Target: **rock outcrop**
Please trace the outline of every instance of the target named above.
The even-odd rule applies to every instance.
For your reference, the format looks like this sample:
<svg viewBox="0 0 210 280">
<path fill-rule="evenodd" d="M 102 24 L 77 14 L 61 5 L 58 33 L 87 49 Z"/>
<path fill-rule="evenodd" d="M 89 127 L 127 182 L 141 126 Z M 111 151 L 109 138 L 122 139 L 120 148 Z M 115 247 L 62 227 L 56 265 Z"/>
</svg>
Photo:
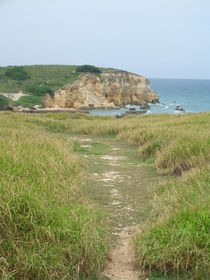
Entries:
<svg viewBox="0 0 210 280">
<path fill-rule="evenodd" d="M 66 85 L 55 92 L 53 97 L 46 95 L 43 100 L 43 106 L 46 108 L 108 108 L 123 107 L 128 104 L 143 105 L 150 103 L 159 103 L 159 96 L 151 90 L 149 80 L 145 77 L 123 71 L 107 71 L 98 75 L 94 74 L 84 74 L 71 84 Z"/>
</svg>

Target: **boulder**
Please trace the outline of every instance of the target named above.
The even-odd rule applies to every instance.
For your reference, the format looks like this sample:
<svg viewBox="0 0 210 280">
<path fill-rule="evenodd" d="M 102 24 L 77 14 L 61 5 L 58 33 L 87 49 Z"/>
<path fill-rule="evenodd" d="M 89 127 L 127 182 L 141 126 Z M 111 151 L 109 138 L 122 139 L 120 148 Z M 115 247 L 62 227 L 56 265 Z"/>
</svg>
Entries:
<svg viewBox="0 0 210 280">
<path fill-rule="evenodd" d="M 179 105 L 178 104 L 175 108 L 176 112 L 177 111 L 185 112 L 184 108 Z"/>
</svg>

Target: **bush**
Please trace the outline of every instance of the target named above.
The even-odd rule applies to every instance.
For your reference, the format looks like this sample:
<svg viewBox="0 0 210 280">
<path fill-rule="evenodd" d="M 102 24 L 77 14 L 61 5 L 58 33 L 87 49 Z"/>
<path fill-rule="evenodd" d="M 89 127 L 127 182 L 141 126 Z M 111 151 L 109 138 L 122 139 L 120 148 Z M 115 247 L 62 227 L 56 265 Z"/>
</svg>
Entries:
<svg viewBox="0 0 210 280">
<path fill-rule="evenodd" d="M 41 96 L 29 95 L 24 95 L 26 96 L 22 96 L 19 100 L 14 102 L 14 105 L 18 106 L 29 107 L 34 107 L 36 105 L 41 105 L 42 103 L 42 98 Z"/>
<path fill-rule="evenodd" d="M 16 80 L 20 81 L 28 79 L 29 77 L 28 73 L 25 71 L 23 66 L 15 66 L 13 67 L 8 67 L 5 72 L 5 76 L 10 77 L 8 78 Z"/>
<path fill-rule="evenodd" d="M 0 95 L 0 106 L 9 105 L 10 103 L 10 101 L 7 97 Z"/>
<path fill-rule="evenodd" d="M 81 72 L 94 73 L 99 74 L 103 72 L 98 68 L 94 66 L 90 65 L 84 65 L 82 66 L 78 66 L 76 70 L 76 72 Z"/>
<path fill-rule="evenodd" d="M 45 85 L 31 84 L 27 86 L 26 89 L 26 90 L 34 95 L 39 96 L 43 96 L 48 93 L 48 94 L 53 95 L 53 89 L 48 86 Z"/>
</svg>

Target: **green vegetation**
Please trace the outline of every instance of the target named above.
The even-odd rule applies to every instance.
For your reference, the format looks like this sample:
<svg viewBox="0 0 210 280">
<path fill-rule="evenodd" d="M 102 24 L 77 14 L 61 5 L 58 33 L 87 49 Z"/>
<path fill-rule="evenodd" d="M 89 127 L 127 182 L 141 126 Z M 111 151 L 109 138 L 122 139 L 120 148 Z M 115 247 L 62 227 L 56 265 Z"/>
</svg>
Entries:
<svg viewBox="0 0 210 280">
<path fill-rule="evenodd" d="M 91 202 L 84 198 L 83 191 L 84 180 L 83 171 L 84 166 L 80 158 L 73 153 L 73 143 L 64 139 L 61 135 L 50 134 L 41 128 L 32 124 L 33 117 L 17 114 L 1 113 L 0 118 L 0 164 L 1 168 L 0 173 L 0 273 L 1 279 L 78 279 L 79 275 L 85 279 L 91 278 L 99 273 L 103 267 L 107 251 L 105 242 L 106 232 L 103 222 L 103 215 L 93 207 Z"/>
<path fill-rule="evenodd" d="M 78 144 L 74 137 L 69 139 L 69 135 L 90 135 L 107 139 L 114 139 L 138 150 L 139 159 L 149 161 L 153 169 L 154 164 L 158 173 L 164 176 L 162 182 L 157 183 L 153 197 L 148 207 L 151 213 L 147 213 L 147 219 L 137 219 L 143 222 L 134 239 L 135 248 L 139 267 L 148 270 L 154 279 L 207 279 L 210 272 L 209 254 L 210 244 L 209 240 L 210 224 L 209 210 L 210 196 L 210 113 L 178 115 L 129 116 L 124 118 L 100 117 L 67 113 L 36 116 L 1 113 L 0 170 L 1 211 L 0 220 L 0 254 L 4 256 L 0 264 L 2 277 L 9 278 L 15 272 L 14 279 L 61 279 L 73 275 L 78 276 L 78 269 L 85 279 L 92 278 L 103 266 L 106 256 L 106 236 L 100 213 L 84 197 L 83 186 L 83 170 L 85 166 L 81 161 L 80 154 L 100 156 L 109 146 L 96 140 L 92 144 L 90 150 Z M 130 191 L 141 197 L 141 192 L 129 184 Z M 97 170 L 104 168 L 99 164 L 93 167 Z M 93 185 L 96 198 L 98 189 Z M 138 163 L 134 172 L 138 172 Z M 140 182 L 142 174 L 138 174 Z M 87 186 L 90 191 L 92 186 Z"/>
<path fill-rule="evenodd" d="M 88 155 L 103 155 L 106 151 L 108 147 L 107 145 L 100 143 L 95 142 L 91 143 L 91 149 L 87 149 L 90 147 L 86 146 L 88 147 L 81 147 L 80 142 L 79 144 L 76 140 L 73 147 L 75 152 Z"/>
<path fill-rule="evenodd" d="M 0 67 L 0 93 L 16 93 L 20 91 L 29 96 L 18 100 L 18 103 L 10 101 L 11 104 L 16 105 L 26 106 L 42 105 L 42 96 L 48 93 L 52 95 L 54 91 L 67 84 L 71 83 L 77 79 L 81 74 L 86 72 L 99 74 L 103 71 L 109 71 L 114 69 L 99 68 L 89 65 L 78 66 L 64 65 L 35 65 L 31 66 L 16 66 Z M 0 100 L 0 105 L 4 104 L 1 98 Z M 39 98 L 33 98 L 35 97 L 41 97 Z"/>
<path fill-rule="evenodd" d="M 10 104 L 10 100 L 6 97 L 2 95 L 0 95 L 0 106 L 9 105 Z"/>
<path fill-rule="evenodd" d="M 27 86 L 26 90 L 36 96 L 40 96 L 42 97 L 47 94 L 47 93 L 51 95 L 53 94 L 53 90 L 48 86 L 44 85 L 31 84 Z"/>
<path fill-rule="evenodd" d="M 209 214 L 210 190 L 210 166 L 194 171 L 193 171 L 181 178 L 174 179 L 164 184 L 160 184 L 159 189 L 158 196 L 152 201 L 153 209 L 151 216 L 150 222 L 145 224 L 136 237 L 135 241 L 139 263 L 141 267 L 159 271 L 163 273 L 172 273 L 176 275 L 188 274 L 189 278 L 193 276 L 196 279 L 205 279 L 209 273 L 209 241 L 210 218 Z"/>
<path fill-rule="evenodd" d="M 18 100 L 18 103 L 12 103 L 15 105 L 21 105 L 27 107 L 30 103 L 30 106 L 38 105 L 42 105 L 42 96 L 46 93 L 53 94 L 54 91 L 66 84 L 71 83 L 78 78 L 80 74 L 76 72 L 76 66 L 54 65 L 33 65 L 35 66 L 13 67 L 0 67 L 0 92 L 7 93 L 11 93 L 21 91 L 29 96 Z M 0 105 L 3 104 L 0 99 Z M 38 97 L 40 98 L 33 98 Z"/>
<path fill-rule="evenodd" d="M 27 99 L 25 98 L 18 100 L 18 103 L 12 103 L 15 105 L 21 105 L 27 107 L 29 103 L 31 107 L 32 106 L 37 105 L 42 105 L 42 98 L 34 98 L 34 96 L 41 97 L 47 93 L 52 95 L 54 91 L 63 86 L 76 80 L 82 73 L 86 72 L 99 74 L 103 71 L 107 71 L 109 69 L 104 69 L 89 65 L 78 66 L 56 65 L 34 65 L 32 66 L 16 66 L 0 67 L 0 93 L 10 93 L 22 91 L 23 93 L 28 95 Z M 2 99 L 0 99 L 0 105 L 4 105 Z"/>
<path fill-rule="evenodd" d="M 16 80 L 19 81 L 25 80 L 29 78 L 29 76 L 22 66 L 16 66 L 12 67 L 7 67 L 5 72 L 5 76 L 9 78 L 10 79 Z"/>
<path fill-rule="evenodd" d="M 23 96 L 17 101 L 13 102 L 13 105 L 18 106 L 29 107 L 33 107 L 36 105 L 34 104 L 40 105 L 42 102 L 42 98 L 41 96 L 31 95 L 25 95 L 27 96 Z"/>
<path fill-rule="evenodd" d="M 148 270 L 152 273 L 158 271 L 160 275 L 168 274 L 177 277 L 199 279 L 206 279 L 209 272 L 209 238 L 210 220 L 209 213 L 210 197 L 209 193 L 210 187 L 210 113 L 188 114 L 183 116 L 165 115 L 141 116 L 132 116 L 121 119 L 108 117 L 104 118 L 79 115 L 73 115 L 64 114 L 58 115 L 48 115 L 45 119 L 33 120 L 34 124 L 45 128 L 49 131 L 92 135 L 113 136 L 127 144 L 139 147 L 139 157 L 154 163 L 159 174 L 169 176 L 166 183 L 161 183 L 151 202 L 151 212 L 147 222 L 135 236 L 135 247 L 139 266 Z"/>
<path fill-rule="evenodd" d="M 78 66 L 76 70 L 77 72 L 90 73 L 94 73 L 99 74 L 103 72 L 98 68 L 92 65 L 81 65 L 83 66 Z"/>
</svg>

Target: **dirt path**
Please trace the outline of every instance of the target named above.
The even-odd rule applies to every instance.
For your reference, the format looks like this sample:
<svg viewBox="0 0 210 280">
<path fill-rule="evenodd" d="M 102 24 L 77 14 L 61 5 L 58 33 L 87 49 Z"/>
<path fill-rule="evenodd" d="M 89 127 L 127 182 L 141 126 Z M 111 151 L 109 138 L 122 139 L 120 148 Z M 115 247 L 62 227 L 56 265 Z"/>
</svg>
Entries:
<svg viewBox="0 0 210 280">
<path fill-rule="evenodd" d="M 105 270 L 104 275 L 112 280 L 132 280 L 145 279 L 144 275 L 135 269 L 135 260 L 134 251 L 132 245 L 132 235 L 137 225 L 141 223 L 147 217 L 148 204 L 151 194 L 152 183 L 157 180 L 157 175 L 154 167 L 150 164 L 145 164 L 139 160 L 137 149 L 133 147 L 129 147 L 111 138 L 105 137 L 101 138 L 89 137 L 78 137 L 75 144 L 78 150 L 88 161 L 89 184 L 87 189 L 88 193 L 95 202 L 106 211 L 108 215 L 112 233 L 112 248 L 110 254 L 110 260 Z"/>
</svg>

